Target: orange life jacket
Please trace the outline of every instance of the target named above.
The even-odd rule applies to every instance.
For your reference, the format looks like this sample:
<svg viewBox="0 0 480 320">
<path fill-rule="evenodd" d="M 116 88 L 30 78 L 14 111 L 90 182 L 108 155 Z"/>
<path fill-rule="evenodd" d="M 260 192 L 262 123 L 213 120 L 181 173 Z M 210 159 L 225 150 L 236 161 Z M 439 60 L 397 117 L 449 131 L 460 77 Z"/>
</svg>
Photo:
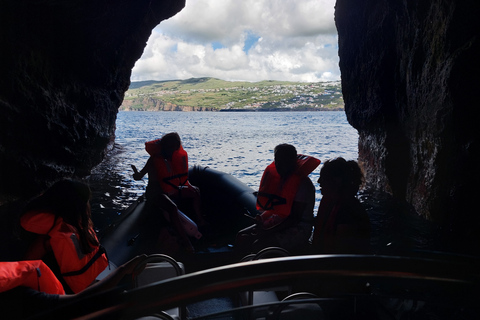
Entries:
<svg viewBox="0 0 480 320">
<path fill-rule="evenodd" d="M 286 180 L 282 180 L 276 169 L 275 162 L 267 166 L 262 177 L 258 194 L 256 206 L 257 210 L 264 212 L 261 215 L 264 227 L 268 228 L 277 225 L 284 220 L 290 215 L 291 209 L 302 178 L 307 176 L 320 164 L 320 160 L 310 156 L 297 155 L 297 169 Z"/>
<path fill-rule="evenodd" d="M 92 252 L 84 254 L 81 250 L 80 242 L 75 228 L 69 224 L 65 223 L 61 217 L 56 218 L 54 214 L 46 212 L 31 211 L 22 216 L 21 220 L 21 224 L 24 229 L 31 232 L 39 234 L 48 234 L 50 237 L 50 244 L 56 260 L 58 264 L 63 278 L 73 292 L 77 293 L 81 291 L 91 284 L 96 278 L 108 265 L 108 260 L 106 256 L 105 251 L 101 246 L 93 248 Z M 91 234 L 95 234 L 93 230 Z"/>
<path fill-rule="evenodd" d="M 162 189 L 166 194 L 171 195 L 177 193 L 179 189 L 188 184 L 188 155 L 181 145 L 180 148 L 173 152 L 171 160 L 168 160 L 163 157 L 161 153 L 160 142 L 161 139 L 146 142 L 146 150 L 152 157 L 154 164 L 156 177 L 160 184 Z"/>
<path fill-rule="evenodd" d="M 66 294 L 60 282 L 44 262 L 40 260 L 27 260 L 29 261 L 0 262 L 0 292 L 4 292 L 19 286 L 29 287 L 35 290 L 51 294 Z"/>
</svg>

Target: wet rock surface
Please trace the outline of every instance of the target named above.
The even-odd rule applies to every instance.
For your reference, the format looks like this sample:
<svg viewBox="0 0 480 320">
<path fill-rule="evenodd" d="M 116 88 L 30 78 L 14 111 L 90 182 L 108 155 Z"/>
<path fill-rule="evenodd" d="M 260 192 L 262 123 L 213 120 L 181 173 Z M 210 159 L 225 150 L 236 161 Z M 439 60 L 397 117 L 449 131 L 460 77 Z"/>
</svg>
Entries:
<svg viewBox="0 0 480 320">
<path fill-rule="evenodd" d="M 92 167 L 100 162 L 109 143 L 114 138 L 116 114 L 130 83 L 130 74 L 135 62 L 141 55 L 153 28 L 162 21 L 174 15 L 184 7 L 185 1 L 132 1 L 106 1 L 85 2 L 71 1 L 2 1 L 0 11 L 2 49 L 0 53 L 0 115 L 1 119 L 0 134 L 0 205 L 33 194 L 60 177 L 81 177 L 89 173 Z"/>
<path fill-rule="evenodd" d="M 464 237 L 466 241 L 478 241 L 479 218 L 471 211 L 476 207 L 477 181 L 480 176 L 478 161 L 480 149 L 476 127 L 480 119 L 476 89 L 480 84 L 478 73 L 480 69 L 479 19 L 480 3 L 472 1 L 450 1 L 438 0 L 426 2 L 396 1 L 367 1 L 337 0 L 335 17 L 339 36 L 339 55 L 346 114 L 350 123 L 359 130 L 359 159 L 365 167 L 368 177 L 368 183 L 371 188 L 384 191 L 413 205 L 417 213 L 440 224 L 445 232 L 454 237 Z"/>
</svg>

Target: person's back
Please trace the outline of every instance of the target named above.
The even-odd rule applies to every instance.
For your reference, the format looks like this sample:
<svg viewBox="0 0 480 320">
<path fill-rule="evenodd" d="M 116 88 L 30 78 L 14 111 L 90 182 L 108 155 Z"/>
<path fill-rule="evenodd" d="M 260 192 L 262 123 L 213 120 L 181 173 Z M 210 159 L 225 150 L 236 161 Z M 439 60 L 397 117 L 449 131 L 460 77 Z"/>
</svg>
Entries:
<svg viewBox="0 0 480 320">
<path fill-rule="evenodd" d="M 150 156 L 145 166 L 139 171 L 132 165 L 134 171 L 133 178 L 136 180 L 141 180 L 145 174 L 148 174 L 148 183 L 146 193 L 147 204 L 151 211 L 160 211 L 165 216 L 163 222 L 172 224 L 185 249 L 190 252 L 194 250 L 186 233 L 180 219 L 181 214 L 178 209 L 178 205 L 186 200 L 191 200 L 193 204 L 194 214 L 193 220 L 199 225 L 206 224 L 200 211 L 201 198 L 199 189 L 188 182 L 188 157 L 187 152 L 183 149 L 180 137 L 175 131 L 164 135 L 161 139 L 146 142 L 145 147 Z"/>
<path fill-rule="evenodd" d="M 319 165 L 320 160 L 308 156 L 298 155 L 294 147 L 287 144 L 280 144 L 275 149 L 275 161 L 266 168 L 262 177 L 257 198 L 257 209 L 260 213 L 257 217 L 257 224 L 240 231 L 237 236 L 235 246 L 240 253 L 250 249 L 255 252 L 269 246 L 279 246 L 293 252 L 306 245 L 311 235 L 314 205 L 315 201 L 315 189 L 308 175 Z"/>
<path fill-rule="evenodd" d="M 140 255 L 133 258 L 124 264 L 113 270 L 104 278 L 88 287 L 78 293 L 72 294 L 65 293 L 60 282 L 49 268 L 41 260 L 4 262 L 0 262 L 0 308 L 4 319 L 26 319 L 68 304 L 77 300 L 110 290 L 118 286 L 118 284 L 123 282 L 126 276 L 130 278 L 139 274 L 145 267 L 145 263 L 146 255 Z"/>
<path fill-rule="evenodd" d="M 292 208 L 292 214 L 281 223 L 286 224 L 276 232 L 271 243 L 266 242 L 260 245 L 263 247 L 270 246 L 278 246 L 283 248 L 292 253 L 296 253 L 303 252 L 308 244 L 312 233 L 314 218 L 315 192 L 315 188 L 312 182 L 308 176 L 302 178 L 294 199 L 294 204 L 295 208 Z"/>
<path fill-rule="evenodd" d="M 174 132 L 166 134 L 160 139 L 149 141 L 145 143 L 145 148 L 150 157 L 143 169 L 139 172 L 133 165 L 134 174 L 133 176 L 135 180 L 140 180 L 146 173 L 148 175 L 147 198 L 150 194 L 155 197 L 159 193 L 163 193 L 169 196 L 175 196 L 181 188 L 187 184 L 188 180 L 188 153 L 183 149 L 179 135 Z"/>
<path fill-rule="evenodd" d="M 69 180 L 61 180 L 48 189 L 45 193 L 30 203 L 21 218 L 21 225 L 25 230 L 37 235 L 25 256 L 26 260 L 44 259 L 57 274 L 58 279 L 62 280 L 67 290 L 73 292 L 79 292 L 92 283 L 95 279 L 108 265 L 108 260 L 96 236 L 91 218 L 89 201 L 90 197 L 90 190 L 87 185 L 77 181 Z M 53 252 L 53 260 L 48 258 Z"/>
</svg>

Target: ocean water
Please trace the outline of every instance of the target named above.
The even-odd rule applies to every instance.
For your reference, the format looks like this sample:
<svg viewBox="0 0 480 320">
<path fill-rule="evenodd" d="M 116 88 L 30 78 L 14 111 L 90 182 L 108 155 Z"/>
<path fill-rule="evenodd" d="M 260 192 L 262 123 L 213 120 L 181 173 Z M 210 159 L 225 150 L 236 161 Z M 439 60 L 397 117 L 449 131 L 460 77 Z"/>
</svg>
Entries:
<svg viewBox="0 0 480 320">
<path fill-rule="evenodd" d="M 132 112 L 118 112 L 116 124 L 116 134 L 115 143 L 104 161 L 94 169 L 88 180 L 93 192 L 92 207 L 95 225 L 101 228 L 111 222 L 140 195 L 144 193 L 147 183 L 147 176 L 141 181 L 133 181 L 131 165 L 136 165 L 140 170 L 149 158 L 145 148 L 145 142 L 156 139 L 169 132 L 178 132 L 189 157 L 189 164 L 205 166 L 231 174 L 254 189 L 258 188 L 263 171 L 267 165 L 273 161 L 273 148 L 280 143 L 288 143 L 294 145 L 299 153 L 314 156 L 323 161 L 337 157 L 356 160 L 358 153 L 358 132 L 347 122 L 345 113 L 340 111 L 326 112 Z M 321 198 L 317 182 L 321 165 L 310 176 L 317 189 L 316 208 Z"/>
<path fill-rule="evenodd" d="M 314 156 L 323 161 L 341 156 L 348 160 L 358 160 L 358 132 L 347 123 L 345 112 L 119 112 L 117 117 L 115 142 L 104 161 L 94 169 L 88 179 L 93 195 L 91 203 L 94 222 L 98 232 L 113 222 L 144 192 L 148 181 L 146 176 L 142 181 L 133 181 L 131 164 L 141 169 L 146 162 L 149 156 L 145 150 L 145 142 L 159 138 L 166 133 L 175 131 L 179 133 L 184 147 L 189 156 L 189 164 L 205 166 L 231 174 L 257 191 L 265 167 L 273 161 L 273 150 L 276 145 L 282 143 L 294 144 L 298 153 Z M 372 244 L 377 252 L 417 249 L 434 249 L 438 230 L 414 213 L 409 205 L 365 191 L 358 194 L 369 215 L 372 227 Z M 322 196 L 317 182 L 321 165 L 309 175 L 316 188 L 315 214 Z"/>
</svg>

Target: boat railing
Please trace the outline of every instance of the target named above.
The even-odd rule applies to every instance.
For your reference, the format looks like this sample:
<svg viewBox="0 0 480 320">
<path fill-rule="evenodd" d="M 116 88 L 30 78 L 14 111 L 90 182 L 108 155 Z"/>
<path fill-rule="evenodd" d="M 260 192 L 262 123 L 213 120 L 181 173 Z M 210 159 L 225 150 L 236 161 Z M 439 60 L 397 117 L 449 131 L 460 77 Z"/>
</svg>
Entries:
<svg viewBox="0 0 480 320">
<path fill-rule="evenodd" d="M 152 254 L 143 260 L 141 264 L 137 265 L 136 269 L 133 274 L 139 274 L 133 277 L 133 287 L 136 288 L 142 287 L 149 284 L 167 279 L 177 277 L 185 274 L 185 269 L 182 263 L 177 261 L 168 255 L 160 254 Z M 162 310 L 157 313 L 166 317 L 164 314 L 173 315 L 180 319 L 184 319 L 186 314 L 185 305 L 181 304 L 176 307 L 168 310 Z M 139 270 L 143 269 L 143 271 L 139 273 L 139 272 Z"/>
<path fill-rule="evenodd" d="M 480 296 L 480 265 L 478 260 L 436 259 L 432 257 L 425 259 L 416 257 L 361 255 L 310 255 L 275 258 L 243 262 L 196 272 L 161 281 L 127 291 L 115 290 L 89 297 L 41 315 L 37 319 L 63 318 L 102 319 L 136 319 L 156 312 L 213 298 L 236 294 L 240 292 L 280 286 L 290 286 L 301 289 L 305 286 L 315 289 L 314 293 L 321 299 L 329 298 L 340 299 L 359 299 L 379 296 L 424 299 L 443 304 L 451 306 L 457 305 L 464 309 L 472 308 L 478 311 L 478 303 Z"/>
</svg>

